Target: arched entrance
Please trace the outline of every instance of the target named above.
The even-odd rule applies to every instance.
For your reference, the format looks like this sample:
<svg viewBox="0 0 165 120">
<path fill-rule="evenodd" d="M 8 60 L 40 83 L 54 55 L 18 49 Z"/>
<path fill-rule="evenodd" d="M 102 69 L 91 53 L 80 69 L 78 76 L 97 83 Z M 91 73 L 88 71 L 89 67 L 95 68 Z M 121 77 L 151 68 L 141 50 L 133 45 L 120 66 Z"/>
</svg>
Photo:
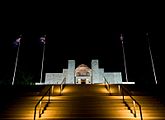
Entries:
<svg viewBox="0 0 165 120">
<path fill-rule="evenodd" d="M 91 70 L 87 65 L 83 64 L 79 65 L 75 70 L 75 80 L 76 84 L 91 84 L 91 77 L 92 73 L 91 75 Z"/>
</svg>

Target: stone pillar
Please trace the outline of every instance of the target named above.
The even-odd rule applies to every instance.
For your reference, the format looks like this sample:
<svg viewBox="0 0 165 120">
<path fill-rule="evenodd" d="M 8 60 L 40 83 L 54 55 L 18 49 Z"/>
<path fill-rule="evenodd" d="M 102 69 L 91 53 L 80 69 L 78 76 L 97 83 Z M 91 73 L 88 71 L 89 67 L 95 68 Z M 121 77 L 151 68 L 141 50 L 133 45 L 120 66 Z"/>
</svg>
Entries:
<svg viewBox="0 0 165 120">
<path fill-rule="evenodd" d="M 99 71 L 99 83 L 104 83 L 104 79 L 103 81 L 104 75 L 104 68 L 100 68 Z"/>
<path fill-rule="evenodd" d="M 75 60 L 68 60 L 68 69 L 67 76 L 66 83 L 70 83 L 73 84 L 74 83 L 74 79 L 75 65 Z"/>
<path fill-rule="evenodd" d="M 92 60 L 91 64 L 92 74 L 92 81 L 93 85 L 95 83 L 100 83 L 99 80 L 99 72 L 100 74 L 99 69 L 99 65 L 98 60 Z"/>
</svg>

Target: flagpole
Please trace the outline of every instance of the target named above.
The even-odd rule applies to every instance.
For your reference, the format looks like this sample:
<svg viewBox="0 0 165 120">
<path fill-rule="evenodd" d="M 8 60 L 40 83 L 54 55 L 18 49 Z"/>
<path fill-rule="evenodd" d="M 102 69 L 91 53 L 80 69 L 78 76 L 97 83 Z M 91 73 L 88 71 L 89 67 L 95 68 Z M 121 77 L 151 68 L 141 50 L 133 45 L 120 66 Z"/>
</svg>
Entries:
<svg viewBox="0 0 165 120">
<path fill-rule="evenodd" d="M 45 50 L 45 37 L 47 36 L 39 38 L 41 39 L 41 42 L 43 42 L 43 47 L 42 60 L 41 70 L 40 77 L 40 83 L 42 83 L 43 73 L 43 66 L 44 62 Z"/>
<path fill-rule="evenodd" d="M 14 85 L 16 72 L 17 68 L 18 59 L 20 47 L 20 40 L 18 43 L 17 53 L 15 62 L 14 73 L 12 81 L 12 85 Z M 19 37 L 18 39 L 20 39 Z"/>
<path fill-rule="evenodd" d="M 125 53 L 123 40 L 123 35 L 121 33 L 120 39 L 122 43 L 122 49 L 124 62 L 124 68 L 125 72 L 126 82 L 128 82 L 127 71 L 126 62 Z"/>
<path fill-rule="evenodd" d="M 152 55 L 152 51 L 151 50 L 149 38 L 148 33 L 146 33 L 148 45 L 149 52 L 151 61 L 152 68 L 154 76 L 155 83 L 157 84 L 157 79 L 155 71 L 155 67 Z"/>
</svg>

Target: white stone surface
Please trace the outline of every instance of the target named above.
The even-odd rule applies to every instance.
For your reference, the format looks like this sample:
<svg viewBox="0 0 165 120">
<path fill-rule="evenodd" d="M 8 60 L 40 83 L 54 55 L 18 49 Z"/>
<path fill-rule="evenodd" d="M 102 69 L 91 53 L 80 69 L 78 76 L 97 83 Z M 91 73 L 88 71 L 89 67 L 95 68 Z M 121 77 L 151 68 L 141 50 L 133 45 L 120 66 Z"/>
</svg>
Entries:
<svg viewBox="0 0 165 120">
<path fill-rule="evenodd" d="M 92 83 L 100 83 L 99 80 L 99 73 L 100 73 L 99 69 L 99 65 L 98 60 L 92 60 L 91 64 L 92 74 Z"/>
<path fill-rule="evenodd" d="M 122 84 L 122 79 L 121 72 L 108 72 L 104 73 L 104 76 L 109 83 L 112 84 Z"/>
<path fill-rule="evenodd" d="M 105 69 L 101 68 L 99 70 L 99 83 L 104 83 L 103 76 L 104 78 L 104 70 Z"/>
<path fill-rule="evenodd" d="M 68 69 L 63 69 L 63 73 L 46 73 L 45 82 L 44 84 L 60 84 L 65 77 L 66 79 L 66 83 L 69 84 L 81 84 L 81 79 L 87 79 L 86 82 L 86 84 L 104 83 L 104 79 L 102 78 L 104 78 L 111 84 L 135 84 L 135 82 L 122 82 L 122 76 L 121 72 L 104 72 L 104 68 L 99 68 L 99 61 L 97 60 L 92 60 L 91 63 L 91 72 L 90 76 L 83 76 L 85 77 L 81 76 L 79 77 L 75 76 L 75 60 L 68 60 Z M 40 83 L 35 83 L 38 84 Z"/>
<path fill-rule="evenodd" d="M 64 77 L 67 77 L 68 71 L 68 69 L 63 69 L 63 73 Z"/>
<path fill-rule="evenodd" d="M 74 79 L 75 74 L 74 76 L 75 70 L 75 60 L 68 60 L 68 73 L 66 79 L 66 83 L 70 83 L 74 84 L 75 80 Z"/>
<path fill-rule="evenodd" d="M 64 78 L 64 77 L 63 73 L 46 73 L 46 77 L 45 82 L 47 84 L 60 84 Z"/>
</svg>

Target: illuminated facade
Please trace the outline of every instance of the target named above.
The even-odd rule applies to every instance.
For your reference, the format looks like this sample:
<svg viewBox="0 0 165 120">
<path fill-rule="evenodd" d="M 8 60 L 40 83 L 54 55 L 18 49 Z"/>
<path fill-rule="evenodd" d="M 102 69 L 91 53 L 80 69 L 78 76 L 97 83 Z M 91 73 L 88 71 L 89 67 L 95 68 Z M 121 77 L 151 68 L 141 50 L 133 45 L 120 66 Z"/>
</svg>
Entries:
<svg viewBox="0 0 165 120">
<path fill-rule="evenodd" d="M 63 72 L 61 73 L 46 73 L 45 76 L 45 82 L 43 83 L 35 83 L 38 84 L 59 84 L 64 80 L 62 79 L 66 79 L 66 84 L 101 84 L 105 82 L 105 80 L 110 84 L 136 84 L 133 82 L 123 82 L 122 80 L 122 76 L 121 72 L 104 72 L 104 68 L 99 68 L 99 61 L 97 60 L 92 60 L 91 63 L 91 68 L 84 64 L 82 64 L 77 67 L 75 67 L 75 60 L 68 60 L 68 69 L 63 69 Z"/>
</svg>

